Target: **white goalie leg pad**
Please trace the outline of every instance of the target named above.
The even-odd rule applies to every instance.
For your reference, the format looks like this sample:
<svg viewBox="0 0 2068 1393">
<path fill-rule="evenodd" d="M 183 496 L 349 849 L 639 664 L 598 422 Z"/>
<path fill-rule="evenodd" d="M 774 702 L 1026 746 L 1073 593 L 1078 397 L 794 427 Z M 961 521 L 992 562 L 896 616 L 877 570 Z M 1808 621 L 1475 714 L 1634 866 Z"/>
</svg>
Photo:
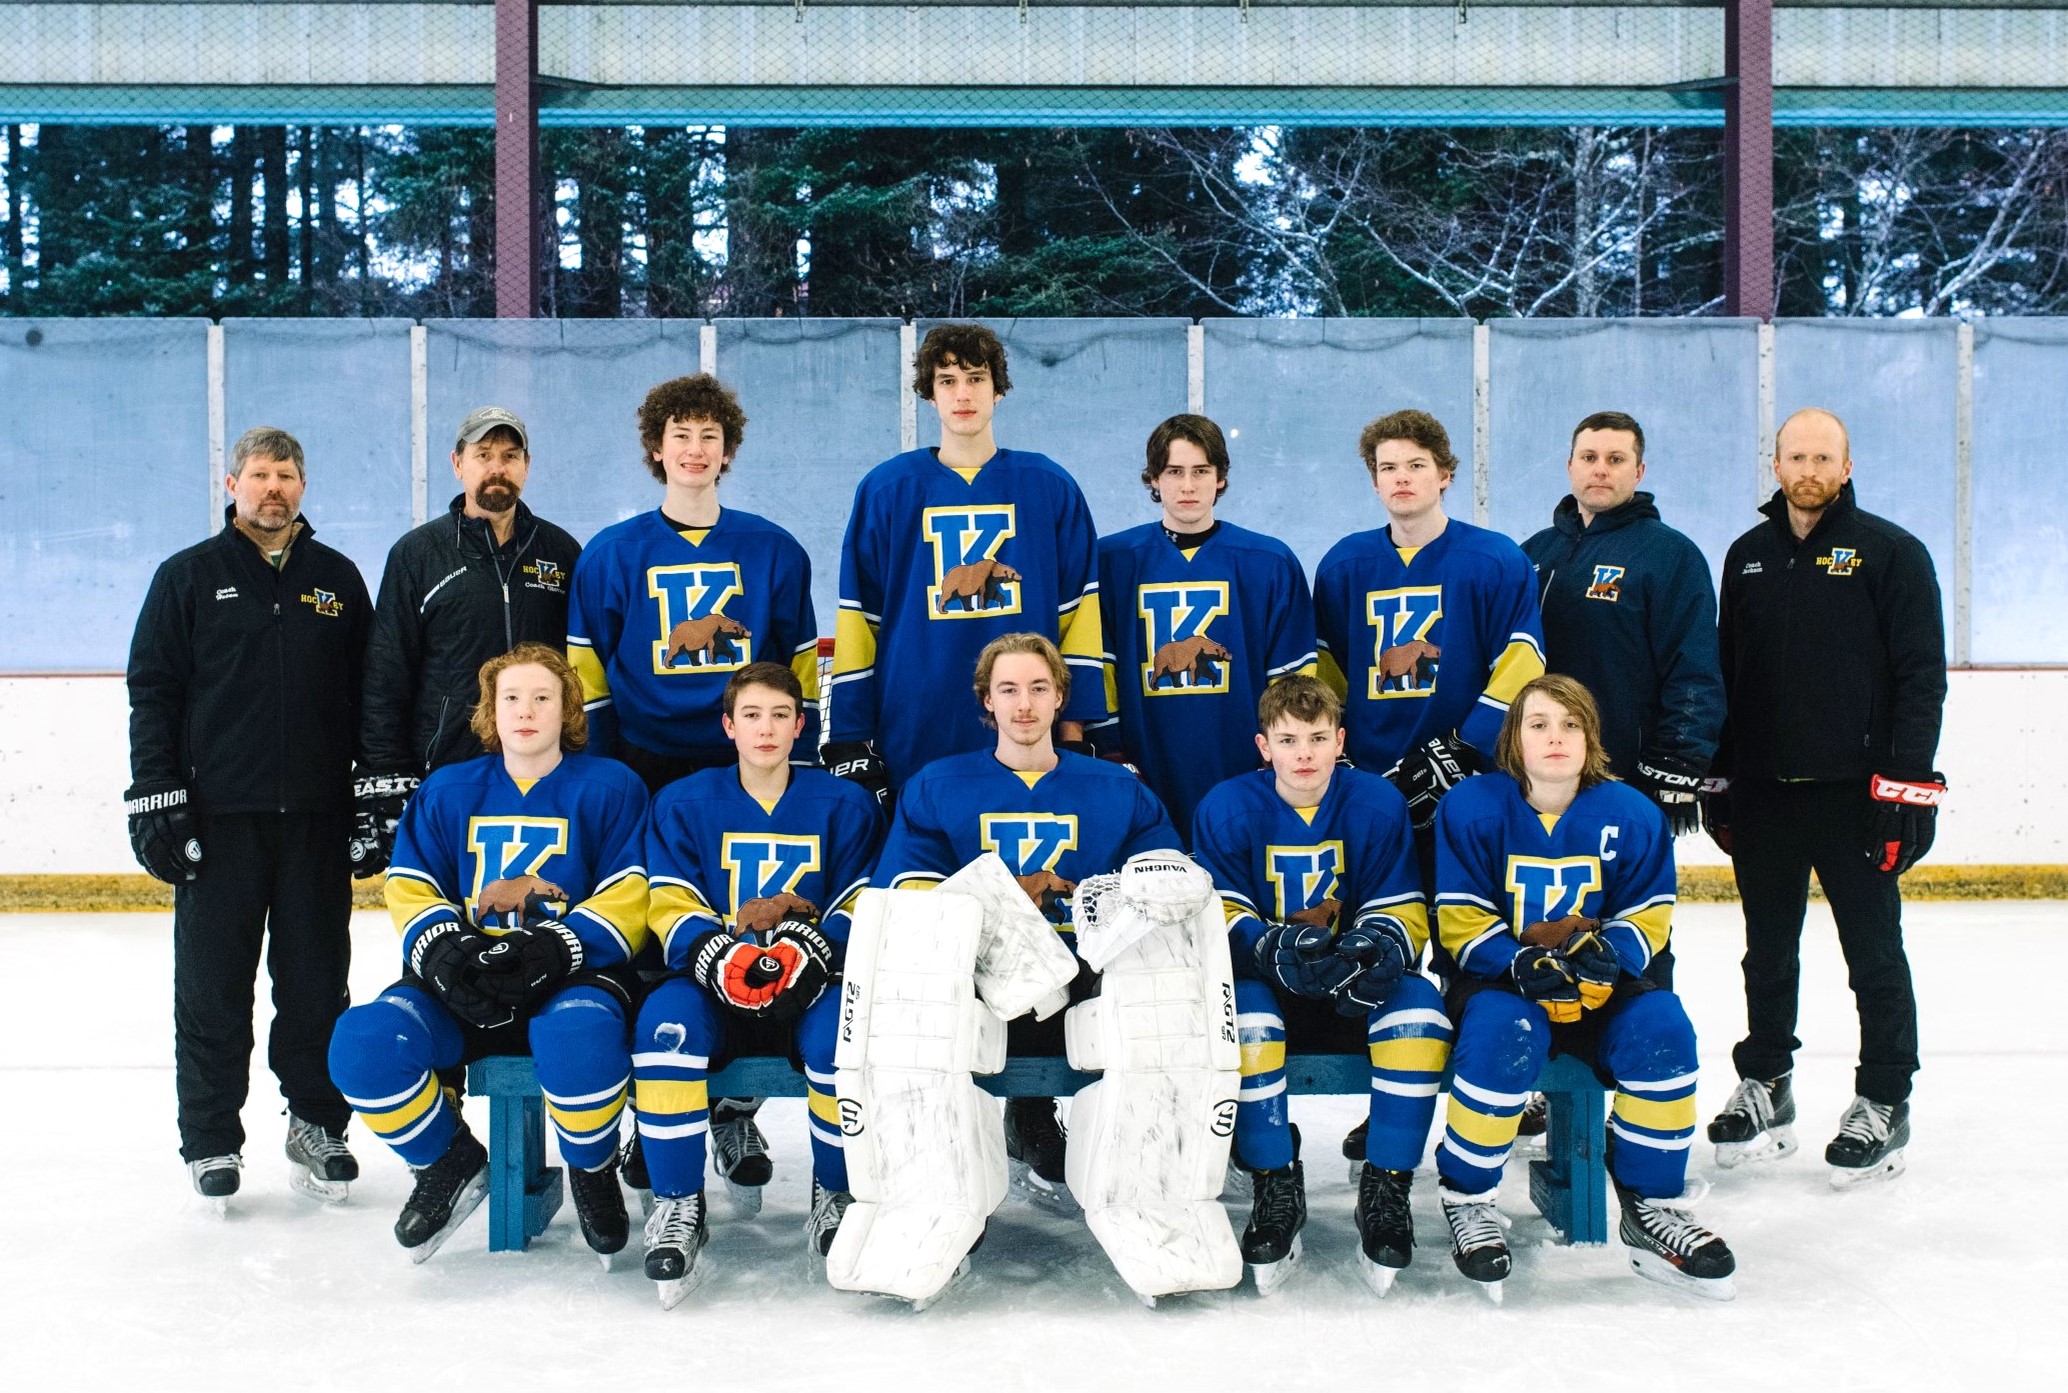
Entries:
<svg viewBox="0 0 2068 1393">
<path fill-rule="evenodd" d="M 986 852 L 943 882 L 935 892 L 966 895 L 982 905 L 983 917 L 975 964 L 976 993 L 1003 1020 L 1011 1020 L 1032 1009 L 1038 1019 L 1046 1019 L 1067 1004 L 1067 989 L 1077 973 L 1077 960 L 1051 924 L 1035 908 L 999 856 Z"/>
<path fill-rule="evenodd" d="M 1206 874 L 1176 852 L 1135 857 L 1119 875 L 1089 878 L 1079 892 L 1080 950 L 1087 927 L 1097 925 L 1090 947 L 1104 963 L 1099 996 L 1072 1007 L 1065 1019 L 1067 1052 L 1073 1068 L 1104 1072 L 1100 1080 L 1077 1093 L 1071 1113 L 1065 1166 L 1069 1188 L 1086 1210 L 1087 1223 L 1130 1288 L 1142 1298 L 1235 1287 L 1245 1272 L 1240 1249 L 1220 1198 L 1235 1120 L 1239 1069 L 1232 974 L 1223 915 Z M 1161 883 L 1133 871 L 1151 861 Z"/>
<path fill-rule="evenodd" d="M 972 1083 L 971 1072 L 997 1072 L 1005 1060 L 1004 1023 L 975 997 L 972 983 L 983 912 L 972 898 L 938 892 L 867 890 L 858 898 L 847 951 L 835 1065 L 835 1083 L 853 1199 L 826 1260 L 827 1279 L 834 1288 L 895 1296 L 920 1305 L 945 1290 L 1008 1190 L 1002 1119 L 995 1102 Z"/>
</svg>

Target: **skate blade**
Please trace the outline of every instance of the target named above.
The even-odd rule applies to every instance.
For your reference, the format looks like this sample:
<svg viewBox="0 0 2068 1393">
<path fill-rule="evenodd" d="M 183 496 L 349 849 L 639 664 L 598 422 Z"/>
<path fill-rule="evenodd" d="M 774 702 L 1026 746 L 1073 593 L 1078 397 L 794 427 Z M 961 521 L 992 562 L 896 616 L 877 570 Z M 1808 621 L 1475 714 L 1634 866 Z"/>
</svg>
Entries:
<svg viewBox="0 0 2068 1393">
<path fill-rule="evenodd" d="M 971 1267 L 970 1259 L 966 1254 L 942 1288 L 929 1296 L 908 1303 L 912 1314 L 921 1313 L 936 1304 L 967 1276 Z"/>
<path fill-rule="evenodd" d="M 1152 1310 L 1157 1308 L 1159 1297 L 1152 1295 L 1135 1292 L 1136 1299 L 1146 1308 Z"/>
<path fill-rule="evenodd" d="M 226 1220 L 229 1216 L 229 1197 L 204 1197 L 210 1213 L 218 1219 Z"/>
<path fill-rule="evenodd" d="M 1252 1188 L 1250 1173 L 1231 1155 L 1226 1165 L 1222 1189 L 1219 1196 L 1222 1200 L 1239 1199 L 1248 1195 Z"/>
<path fill-rule="evenodd" d="M 1698 1278 L 1688 1274 L 1665 1259 L 1646 1250 L 1626 1249 L 1631 1268 L 1637 1276 L 1666 1287 L 1716 1301 L 1729 1301 L 1735 1298 L 1734 1279 L 1730 1276 L 1715 1278 Z"/>
<path fill-rule="evenodd" d="M 672 1310 L 690 1296 L 704 1281 L 709 1274 L 708 1265 L 700 1262 L 689 1268 L 682 1278 L 654 1282 L 659 1302 L 663 1310 Z"/>
<path fill-rule="evenodd" d="M 1487 1300 L 1497 1307 L 1504 1306 L 1504 1289 L 1505 1279 L 1484 1283 L 1475 1283 Z"/>
<path fill-rule="evenodd" d="M 427 1261 L 461 1225 L 481 1203 L 488 1191 L 488 1172 L 485 1164 L 455 1198 L 451 1215 L 446 1224 L 421 1245 L 408 1251 L 411 1263 L 419 1265 Z"/>
<path fill-rule="evenodd" d="M 1285 1259 L 1270 1263 L 1251 1263 L 1249 1267 L 1258 1296 L 1270 1296 L 1283 1286 L 1300 1260 L 1303 1250 L 1301 1236 L 1296 1233 Z"/>
<path fill-rule="evenodd" d="M 1081 1217 L 1083 1211 L 1065 1185 L 1050 1182 L 1040 1176 L 1025 1162 L 1013 1159 L 1010 1163 L 1010 1183 L 1012 1188 L 1037 1207 L 1057 1216 L 1066 1218 Z"/>
<path fill-rule="evenodd" d="M 1903 1151 L 1899 1150 L 1890 1154 L 1874 1165 L 1860 1168 L 1833 1167 L 1830 1174 L 1830 1185 L 1835 1191 L 1846 1192 L 1898 1177 L 1908 1168 Z"/>
<path fill-rule="evenodd" d="M 642 1217 L 650 1217 L 656 1205 L 654 1194 L 651 1188 L 635 1190 L 642 1212 Z"/>
<path fill-rule="evenodd" d="M 1375 1262 L 1360 1251 L 1358 1258 L 1361 1275 L 1365 1283 L 1378 1298 L 1383 1299 L 1388 1295 L 1402 1269 L 1391 1267 Z"/>
<path fill-rule="evenodd" d="M 308 1167 L 298 1164 L 291 1164 L 289 1172 L 289 1186 L 297 1192 L 327 1204 L 335 1205 L 345 1203 L 348 1198 L 350 1182 L 329 1180 L 318 1177 Z"/>
<path fill-rule="evenodd" d="M 764 1187 L 739 1184 L 726 1177 L 723 1184 L 730 1201 L 743 1215 L 758 1215 L 762 1209 Z"/>
<path fill-rule="evenodd" d="M 1785 1159 L 1799 1148 L 1792 1126 L 1776 1126 L 1742 1143 L 1715 1143 L 1715 1161 L 1720 1169 L 1732 1169 L 1744 1164 L 1754 1164 Z"/>
</svg>

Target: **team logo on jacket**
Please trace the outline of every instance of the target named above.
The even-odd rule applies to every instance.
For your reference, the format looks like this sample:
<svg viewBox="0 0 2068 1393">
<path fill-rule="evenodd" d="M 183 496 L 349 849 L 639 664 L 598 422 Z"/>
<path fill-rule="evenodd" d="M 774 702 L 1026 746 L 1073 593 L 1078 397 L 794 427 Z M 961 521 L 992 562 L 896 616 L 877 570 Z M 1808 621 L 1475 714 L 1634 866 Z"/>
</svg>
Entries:
<svg viewBox="0 0 2068 1393">
<path fill-rule="evenodd" d="M 1369 592 L 1365 598 L 1367 620 L 1373 632 L 1373 657 L 1367 680 L 1367 696 L 1375 700 L 1403 697 L 1425 698 L 1435 690 L 1440 649 L 1432 637 L 1443 612 L 1441 586 L 1399 588 Z"/>
<path fill-rule="evenodd" d="M 1598 564 L 1593 567 L 1593 576 L 1585 592 L 1585 599 L 1619 602 L 1621 581 L 1625 574 L 1625 568 L 1621 566 Z"/>
<path fill-rule="evenodd" d="M 1149 659 L 1139 666 L 1144 696 L 1224 693 L 1229 690 L 1232 652 L 1206 634 L 1213 620 L 1230 613 L 1230 586 L 1224 582 L 1145 583 L 1137 591 L 1138 615 L 1143 627 L 1143 652 Z"/>
<path fill-rule="evenodd" d="M 1852 548 L 1834 547 L 1830 553 L 1824 556 L 1818 557 L 1815 564 L 1825 569 L 1829 575 L 1836 577 L 1845 577 L 1854 574 L 1861 562 L 1856 550 Z"/>
<path fill-rule="evenodd" d="M 1079 826 L 1077 815 L 1038 813 L 987 813 L 980 816 L 979 841 L 983 850 L 996 853 L 1014 876 L 1032 875 L 1044 871 L 1054 872 L 1063 854 L 1078 847 Z"/>
<path fill-rule="evenodd" d="M 1338 839 L 1314 845 L 1298 846 L 1267 845 L 1264 852 L 1264 873 L 1276 900 L 1272 918 L 1283 920 L 1338 896 L 1340 877 L 1345 861 L 1344 843 Z"/>
<path fill-rule="evenodd" d="M 316 587 L 312 592 L 301 597 L 301 602 L 313 607 L 317 615 L 330 618 L 343 617 L 343 604 L 341 598 L 335 593 Z"/>
<path fill-rule="evenodd" d="M 754 661 L 751 631 L 723 612 L 725 606 L 745 592 L 737 564 L 686 564 L 649 567 L 647 571 L 648 596 L 657 602 L 657 636 L 651 644 L 653 671 L 657 674 L 732 672 Z"/>
<path fill-rule="evenodd" d="M 1507 861 L 1506 886 L 1511 898 L 1513 925 L 1518 934 L 1532 924 L 1582 913 L 1588 898 L 1602 888 L 1600 865 L 1596 857 L 1541 858 L 1511 855 Z"/>
<path fill-rule="evenodd" d="M 566 853 L 568 845 L 568 821 L 563 818 L 511 816 L 478 816 L 468 819 L 467 848 L 473 859 L 473 878 L 466 906 L 470 919 L 476 915 L 476 903 L 483 888 L 492 882 L 529 875 L 545 876 L 543 868 L 554 857 Z"/>
<path fill-rule="evenodd" d="M 1022 581 L 1019 573 L 996 557 L 1004 542 L 1017 534 L 1014 504 L 926 508 L 921 514 L 921 531 L 931 548 L 933 581 L 927 592 L 929 618 L 942 619 L 1007 616 L 1022 612 Z"/>
<path fill-rule="evenodd" d="M 557 562 L 544 559 L 538 559 L 523 566 L 522 571 L 529 579 L 526 583 L 529 588 L 545 590 L 557 594 L 566 592 L 566 574 Z"/>
<path fill-rule="evenodd" d="M 820 869 L 820 838 L 807 835 L 751 834 L 727 834 L 721 838 L 720 861 L 728 874 L 731 911 L 725 917 L 730 928 L 740 906 L 750 900 L 797 892 L 804 876 Z"/>
</svg>

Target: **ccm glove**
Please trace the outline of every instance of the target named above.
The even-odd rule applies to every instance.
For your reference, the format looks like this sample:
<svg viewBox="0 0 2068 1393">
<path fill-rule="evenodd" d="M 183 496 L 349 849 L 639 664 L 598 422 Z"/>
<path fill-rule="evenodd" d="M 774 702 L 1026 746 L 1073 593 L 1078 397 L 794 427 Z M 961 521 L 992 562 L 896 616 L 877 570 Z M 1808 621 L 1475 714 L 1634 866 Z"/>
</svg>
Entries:
<svg viewBox="0 0 2068 1393">
<path fill-rule="evenodd" d="M 822 765 L 836 776 L 856 783 L 874 798 L 880 810 L 887 816 L 891 812 L 892 796 L 887 766 L 871 744 L 864 741 L 829 742 L 823 749 Z"/>
<path fill-rule="evenodd" d="M 1438 803 L 1448 791 L 1483 767 L 1478 753 L 1454 734 L 1433 736 L 1407 753 L 1386 775 L 1407 800 L 1412 825 L 1417 831 L 1433 825 Z"/>
<path fill-rule="evenodd" d="M 1671 833 L 1676 836 L 1698 830 L 1702 824 L 1700 800 L 1704 780 L 1702 772 L 1686 761 L 1671 755 L 1643 755 L 1637 760 L 1634 783 L 1664 812 Z"/>
<path fill-rule="evenodd" d="M 375 774 L 359 776 L 354 783 L 354 824 L 349 846 L 349 858 L 354 878 L 363 878 L 384 872 L 392 857 L 397 827 L 408 798 L 416 791 L 422 780 L 410 774 Z"/>
<path fill-rule="evenodd" d="M 1947 791 L 1944 775 L 1934 772 L 1920 776 L 1875 774 L 1870 776 L 1871 840 L 1866 853 L 1877 871 L 1900 876 L 1925 856 L 1934 842 L 1936 813 Z"/>
<path fill-rule="evenodd" d="M 141 866 L 154 878 L 174 886 L 195 882 L 202 856 L 197 823 L 192 813 L 186 787 L 177 784 L 141 783 L 133 785 L 125 792 L 125 809 L 133 854 Z"/>
<path fill-rule="evenodd" d="M 536 1006 L 583 967 L 585 956 L 583 944 L 573 930 L 559 920 L 546 920 L 490 937 L 475 953 L 474 970 L 482 992 L 513 1011 Z"/>
<path fill-rule="evenodd" d="M 1726 777 L 1709 776 L 1702 781 L 1700 792 L 1700 809 L 1702 825 L 1717 847 L 1728 856 L 1732 855 L 1732 840 L 1730 824 L 1731 810 L 1729 790 L 1731 781 Z"/>
<path fill-rule="evenodd" d="M 450 922 L 427 928 L 413 943 L 407 958 L 410 970 L 461 1023 L 485 1029 L 510 1023 L 515 1017 L 515 1010 L 482 990 L 475 964 L 478 950 L 487 946 L 487 936 Z"/>
<path fill-rule="evenodd" d="M 1387 1001 L 1407 971 L 1407 946 L 1403 933 L 1387 922 L 1369 918 L 1360 920 L 1335 938 L 1336 956 L 1354 966 L 1355 974 L 1334 992 L 1337 1013 L 1354 1017 L 1369 1015 Z"/>
<path fill-rule="evenodd" d="M 1277 922 L 1270 925 L 1254 944 L 1254 962 L 1261 977 L 1295 995 L 1312 998 L 1329 998 L 1358 974 L 1359 965 L 1336 954 L 1334 935 L 1324 926 Z"/>
</svg>

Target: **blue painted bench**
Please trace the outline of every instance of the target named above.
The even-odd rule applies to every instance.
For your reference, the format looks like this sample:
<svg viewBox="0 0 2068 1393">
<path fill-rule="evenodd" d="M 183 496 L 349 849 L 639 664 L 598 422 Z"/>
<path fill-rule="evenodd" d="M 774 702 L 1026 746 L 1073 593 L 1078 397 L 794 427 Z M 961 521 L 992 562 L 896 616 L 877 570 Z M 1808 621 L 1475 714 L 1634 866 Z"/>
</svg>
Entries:
<svg viewBox="0 0 2068 1393">
<path fill-rule="evenodd" d="M 468 1071 L 468 1091 L 490 1103 L 489 1247 L 493 1251 L 518 1251 L 544 1230 L 563 1202 L 561 1169 L 546 1166 L 544 1106 L 529 1056 L 497 1056 L 475 1062 Z M 1606 1091 L 1588 1067 L 1561 1055 L 1548 1063 L 1537 1085 L 1550 1099 L 1546 1158 L 1530 1162 L 1530 1196 L 1541 1213 L 1567 1243 L 1602 1244 L 1607 1242 L 1609 1217 L 1605 1155 Z M 996 1096 L 1068 1096 L 1096 1078 L 1073 1070 L 1059 1057 L 1010 1058 L 1000 1074 L 975 1077 L 979 1086 Z M 709 1077 L 710 1097 L 804 1097 L 804 1077 L 783 1057 L 741 1057 Z M 1369 1063 L 1363 1054 L 1306 1054 L 1287 1057 L 1288 1091 L 1295 1094 L 1364 1096 L 1369 1087 Z"/>
</svg>

